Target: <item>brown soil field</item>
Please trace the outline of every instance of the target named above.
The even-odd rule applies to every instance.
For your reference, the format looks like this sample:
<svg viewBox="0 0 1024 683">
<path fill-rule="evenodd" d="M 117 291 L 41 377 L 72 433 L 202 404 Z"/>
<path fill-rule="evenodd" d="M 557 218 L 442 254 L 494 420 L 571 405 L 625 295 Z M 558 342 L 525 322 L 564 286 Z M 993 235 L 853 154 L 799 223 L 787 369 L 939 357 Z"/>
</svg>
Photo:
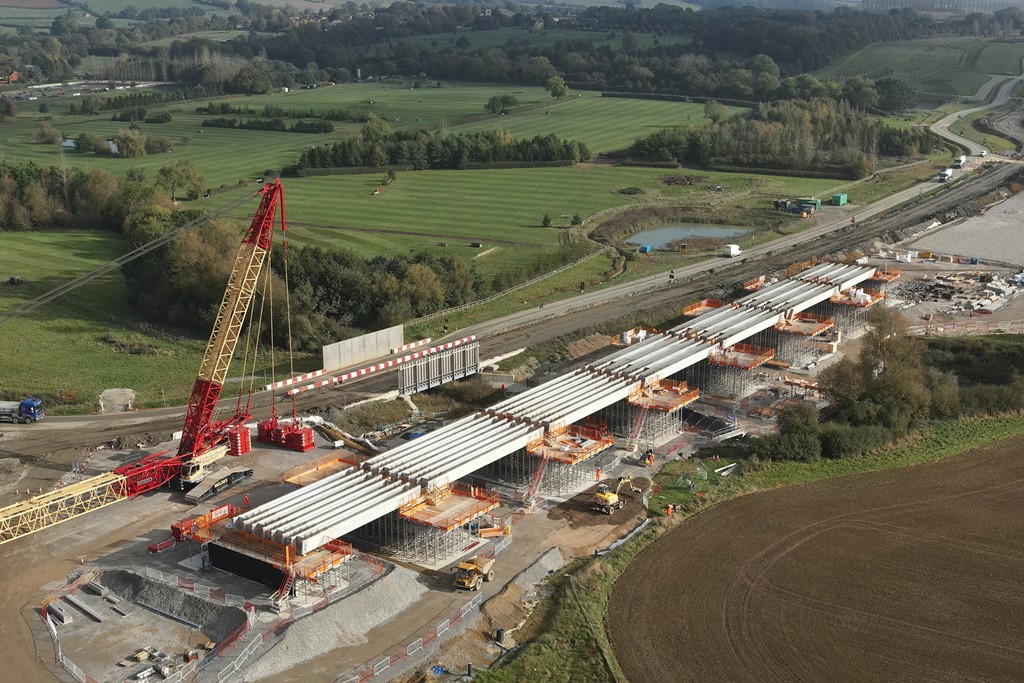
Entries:
<svg viewBox="0 0 1024 683">
<path fill-rule="evenodd" d="M 696 515 L 648 547 L 626 570 L 614 590 L 606 623 L 616 656 L 630 681 L 1005 681 L 1020 681 L 1024 664 L 1024 480 L 1023 440 L 1010 440 L 938 463 L 782 488 L 736 498 Z"/>
</svg>

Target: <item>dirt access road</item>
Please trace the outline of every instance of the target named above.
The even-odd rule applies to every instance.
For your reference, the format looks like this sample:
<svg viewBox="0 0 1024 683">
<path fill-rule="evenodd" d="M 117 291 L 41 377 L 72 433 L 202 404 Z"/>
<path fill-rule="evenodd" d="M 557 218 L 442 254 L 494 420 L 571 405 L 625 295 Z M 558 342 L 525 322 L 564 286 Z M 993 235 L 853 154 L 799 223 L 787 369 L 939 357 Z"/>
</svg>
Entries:
<svg viewBox="0 0 1024 683">
<path fill-rule="evenodd" d="M 615 654 L 630 681 L 886 681 L 1019 681 L 1024 667 L 1024 634 L 1019 627 L 1024 614 L 1024 485 L 1024 461 L 1019 456 L 1022 440 L 1009 440 L 938 463 L 783 488 L 737 498 L 695 516 L 653 544 L 632 563 L 615 586 L 607 619 Z"/>
</svg>

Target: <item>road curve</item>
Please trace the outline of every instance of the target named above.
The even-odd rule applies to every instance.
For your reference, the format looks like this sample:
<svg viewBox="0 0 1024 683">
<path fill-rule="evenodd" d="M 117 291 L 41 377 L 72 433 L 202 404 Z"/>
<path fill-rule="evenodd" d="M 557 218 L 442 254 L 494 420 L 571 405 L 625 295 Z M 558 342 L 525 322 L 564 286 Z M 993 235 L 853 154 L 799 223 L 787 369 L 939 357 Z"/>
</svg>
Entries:
<svg viewBox="0 0 1024 683">
<path fill-rule="evenodd" d="M 968 139 L 950 132 L 949 127 L 964 116 L 980 111 L 1002 107 L 1008 102 L 1013 89 L 1016 85 L 1024 80 L 1024 59 L 1021 63 L 1022 75 L 1015 77 L 1010 77 L 999 86 L 993 99 L 987 104 L 953 113 L 936 122 L 930 126 L 931 130 L 942 137 L 952 140 L 967 147 L 972 155 L 977 155 L 983 151 L 988 151 L 986 147 Z"/>
</svg>

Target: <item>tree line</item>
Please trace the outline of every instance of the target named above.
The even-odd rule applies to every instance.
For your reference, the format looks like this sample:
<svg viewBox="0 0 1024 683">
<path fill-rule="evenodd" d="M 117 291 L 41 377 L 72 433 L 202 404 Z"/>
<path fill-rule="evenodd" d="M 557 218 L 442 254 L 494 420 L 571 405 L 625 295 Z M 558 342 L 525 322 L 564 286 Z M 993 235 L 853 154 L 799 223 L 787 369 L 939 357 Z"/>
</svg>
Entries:
<svg viewBox="0 0 1024 683">
<path fill-rule="evenodd" d="M 573 163 L 590 159 L 590 150 L 580 141 L 559 140 L 555 135 L 539 136 L 529 139 L 516 139 L 508 131 L 500 130 L 454 135 L 441 130 L 392 131 L 386 121 L 371 112 L 359 135 L 322 146 L 315 146 L 304 151 L 295 164 L 282 170 L 287 175 L 294 175 L 305 169 L 398 166 L 408 167 L 416 170 L 431 169 L 458 169 L 474 163 L 563 161 Z"/>
<path fill-rule="evenodd" d="M 307 133 L 334 133 L 334 124 L 328 121 L 317 120 L 313 121 L 300 120 L 289 125 L 281 118 L 271 118 L 267 119 L 261 118 L 247 120 L 232 118 L 221 117 L 212 119 L 204 119 L 201 124 L 204 127 L 232 128 L 269 131 Z"/>
<path fill-rule="evenodd" d="M 698 165 L 706 167 L 715 164 L 761 168 L 819 171 L 833 170 L 857 179 L 872 172 L 875 156 L 915 157 L 929 153 L 937 141 L 925 129 L 896 129 L 855 108 L 845 100 L 819 98 L 812 100 L 791 100 L 760 104 L 741 115 L 715 121 L 705 127 L 685 126 L 663 129 L 635 140 L 631 148 L 634 158 L 647 161 Z M 714 103 L 709 102 L 705 109 L 714 118 Z"/>
<path fill-rule="evenodd" d="M 907 321 L 896 309 L 876 307 L 868 314 L 869 330 L 864 336 L 858 356 L 845 358 L 821 371 L 818 379 L 821 392 L 830 404 L 830 418 L 822 423 L 815 409 L 805 404 L 785 410 L 779 419 L 780 433 L 750 440 L 746 455 L 759 460 L 817 460 L 821 458 L 844 458 L 856 456 L 906 435 L 933 420 L 941 420 L 1024 411 L 1024 347 L 1015 336 L 944 339 L 924 339 L 907 335 Z"/>
<path fill-rule="evenodd" d="M 266 118 L 321 119 L 325 121 L 353 121 L 366 122 L 367 112 L 348 109 L 331 109 L 317 112 L 312 109 L 300 110 L 292 108 L 286 108 L 275 105 L 265 105 L 261 110 L 246 106 L 236 106 L 228 102 L 211 102 L 206 105 L 195 108 L 197 113 L 223 115 L 254 116 Z"/>
<path fill-rule="evenodd" d="M 117 178 L 105 170 L 98 169 L 87 172 L 68 166 L 40 166 L 32 162 L 0 162 L 0 230 L 27 230 L 59 226 L 118 232 L 123 232 L 138 212 L 151 206 L 169 205 L 174 193 L 180 189 L 193 196 L 204 188 L 205 180 L 192 161 L 183 160 L 161 167 L 154 181 L 149 181 L 141 169 L 132 169 L 123 177 Z"/>
</svg>

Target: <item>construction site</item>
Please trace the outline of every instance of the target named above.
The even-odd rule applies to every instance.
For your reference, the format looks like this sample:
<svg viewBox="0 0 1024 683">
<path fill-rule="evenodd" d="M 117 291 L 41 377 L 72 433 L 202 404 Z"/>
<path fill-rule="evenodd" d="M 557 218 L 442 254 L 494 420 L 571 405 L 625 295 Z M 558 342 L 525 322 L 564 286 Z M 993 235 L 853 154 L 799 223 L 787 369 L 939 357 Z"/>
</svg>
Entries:
<svg viewBox="0 0 1024 683">
<path fill-rule="evenodd" d="M 29 607 L 54 650 L 54 663 L 79 680 L 252 680 L 305 671 L 343 681 L 383 680 L 418 662 L 501 585 L 539 565 L 613 544 L 641 521 L 652 494 L 649 475 L 667 460 L 687 457 L 700 446 L 773 430 L 777 412 L 796 401 L 818 401 L 812 368 L 835 356 L 839 342 L 864 330 L 864 313 L 882 303 L 899 273 L 843 263 L 797 264 L 783 277 L 760 277 L 743 284 L 743 295 L 732 301 L 705 299 L 680 308 L 684 322 L 662 331 L 642 326 L 613 337 L 611 352 L 463 417 L 427 428 L 389 430 L 389 442 L 346 433 L 320 416 L 299 415 L 293 397 L 398 366 L 400 395 L 409 396 L 477 373 L 482 363 L 475 336 L 436 345 L 381 336 L 375 355 L 331 363 L 325 346 L 324 369 L 267 385 L 266 391 L 281 393 L 268 420 L 253 420 L 249 395 L 221 399 L 226 375 L 240 339 L 247 335 L 283 190 L 278 182 L 260 190 L 261 204 L 242 242 L 180 431 L 171 442 L 133 451 L 106 449 L 89 455 L 89 466 L 46 493 L 17 492 L 19 501 L 0 509 L 0 543 L 16 549 L 35 533 L 42 547 L 96 529 L 133 528 L 133 533 L 73 567 L 66 580 L 39 586 L 39 600 Z M 399 652 L 379 654 L 368 634 L 409 613 L 450 614 Z M 549 512 L 571 500 L 591 520 L 582 531 L 579 511 L 572 520 Z"/>
</svg>

